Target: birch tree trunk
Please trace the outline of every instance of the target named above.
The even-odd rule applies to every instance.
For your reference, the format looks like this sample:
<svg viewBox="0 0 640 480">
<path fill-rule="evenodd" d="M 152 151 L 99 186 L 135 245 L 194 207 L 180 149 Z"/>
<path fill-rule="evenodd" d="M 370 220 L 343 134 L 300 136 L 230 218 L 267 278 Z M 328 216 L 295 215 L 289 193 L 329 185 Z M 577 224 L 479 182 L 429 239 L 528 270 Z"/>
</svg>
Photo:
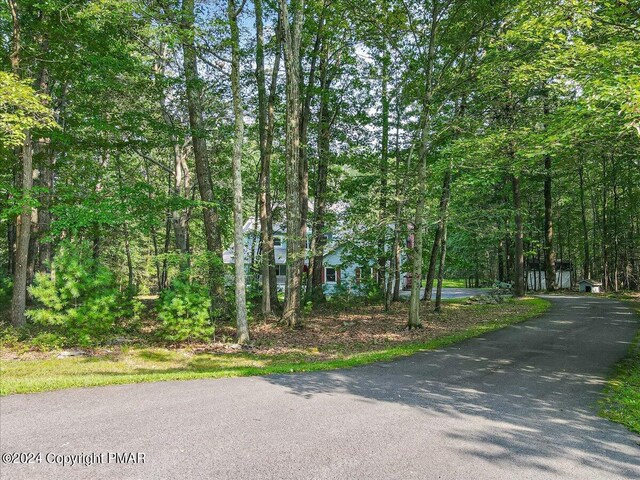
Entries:
<svg viewBox="0 0 640 480">
<path fill-rule="evenodd" d="M 231 67 L 231 84 L 235 125 L 235 132 L 232 159 L 233 193 L 234 243 L 235 289 L 237 336 L 238 344 L 246 344 L 249 340 L 246 300 L 246 287 L 245 272 L 243 218 L 243 198 L 241 169 L 244 129 L 240 84 L 240 43 L 237 19 L 240 12 L 237 8 L 235 0 L 228 0 L 227 11 L 231 35 L 231 50 L 232 54 Z"/>
</svg>

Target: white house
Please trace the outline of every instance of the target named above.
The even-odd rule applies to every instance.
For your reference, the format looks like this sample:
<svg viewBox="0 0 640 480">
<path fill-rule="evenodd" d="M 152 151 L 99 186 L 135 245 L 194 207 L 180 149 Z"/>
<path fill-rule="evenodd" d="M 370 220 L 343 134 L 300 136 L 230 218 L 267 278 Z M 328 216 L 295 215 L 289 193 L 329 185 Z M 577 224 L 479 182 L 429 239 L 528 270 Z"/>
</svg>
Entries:
<svg viewBox="0 0 640 480">
<path fill-rule="evenodd" d="M 344 285 L 354 290 L 364 283 L 366 279 L 371 277 L 374 271 L 375 260 L 371 260 L 367 265 L 355 265 L 345 260 L 345 247 L 340 240 L 349 234 L 343 232 L 339 234 L 328 233 L 323 263 L 323 281 L 325 293 L 330 294 L 335 290 L 338 285 Z M 286 233 L 283 225 L 274 225 L 274 250 L 277 284 L 279 289 L 284 289 L 286 278 Z M 259 255 L 259 238 L 260 232 L 259 225 L 255 224 L 255 219 L 251 218 L 244 224 L 245 240 L 244 256 L 247 272 L 251 263 L 252 249 L 255 257 Z M 232 246 L 223 252 L 223 260 L 225 264 L 234 264 L 234 248 Z M 305 273 L 308 267 L 312 234 L 311 228 L 307 230 L 307 257 L 305 261 Z M 401 277 L 401 284 L 403 288 L 410 284 L 409 276 L 402 272 Z M 401 262 L 405 261 L 405 257 L 401 255 Z"/>
</svg>

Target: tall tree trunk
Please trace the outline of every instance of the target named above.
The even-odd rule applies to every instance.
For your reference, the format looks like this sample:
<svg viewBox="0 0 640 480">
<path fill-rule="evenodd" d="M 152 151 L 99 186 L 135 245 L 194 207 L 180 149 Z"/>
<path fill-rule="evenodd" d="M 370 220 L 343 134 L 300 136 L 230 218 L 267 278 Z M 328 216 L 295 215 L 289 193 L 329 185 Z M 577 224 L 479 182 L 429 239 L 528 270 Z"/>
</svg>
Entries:
<svg viewBox="0 0 640 480">
<path fill-rule="evenodd" d="M 401 249 L 400 245 L 401 233 L 401 224 L 403 221 L 403 209 L 406 181 L 406 176 L 409 170 L 410 162 L 410 158 L 413 151 L 413 143 L 406 160 L 403 175 L 401 175 L 400 142 L 399 134 L 401 125 L 402 110 L 400 97 L 396 97 L 396 119 L 395 152 L 396 161 L 395 170 L 395 209 L 394 232 L 394 262 L 395 270 L 394 274 L 393 301 L 400 301 L 401 277 Z"/>
<path fill-rule="evenodd" d="M 330 134 L 332 119 L 329 100 L 331 79 L 328 75 L 328 48 L 324 45 L 320 63 L 320 101 L 318 129 L 318 156 L 316 184 L 314 203 L 314 211 L 312 249 L 312 257 L 309 270 L 311 299 L 315 303 L 324 301 L 323 278 L 324 249 L 326 242 L 325 222 L 328 169 L 330 153 Z"/>
<path fill-rule="evenodd" d="M 21 186 L 23 201 L 21 212 L 17 219 L 16 226 L 16 248 L 14 272 L 14 282 L 11 309 L 11 322 L 13 326 L 20 327 L 26 323 L 25 315 L 28 259 L 31 230 L 31 206 L 27 200 L 31 193 L 33 170 L 32 166 L 33 154 L 31 131 L 25 130 L 22 151 L 22 173 Z M 16 76 L 20 76 L 20 56 L 21 42 L 20 37 L 21 31 L 17 4 L 15 0 L 8 0 L 13 23 L 12 41 L 13 45 L 13 50 L 10 57 L 12 70 Z"/>
<path fill-rule="evenodd" d="M 515 247 L 514 270 L 514 290 L 515 296 L 520 297 L 524 296 L 524 285 L 523 281 L 524 269 L 523 242 L 523 225 L 521 203 L 520 177 L 513 173 L 512 180 L 513 201 L 515 212 Z"/>
<path fill-rule="evenodd" d="M 382 97 L 381 101 L 382 107 L 382 129 L 381 146 L 380 169 L 380 183 L 379 214 L 381 233 L 378 243 L 378 284 L 383 292 L 385 288 L 385 280 L 387 256 L 385 252 L 387 232 L 387 193 L 388 178 L 389 122 L 389 111 L 388 72 L 389 57 L 386 47 L 382 61 Z"/>
<path fill-rule="evenodd" d="M 235 286 L 237 337 L 238 344 L 246 344 L 249 340 L 246 300 L 246 293 L 243 220 L 243 197 L 241 171 L 241 166 L 244 132 L 244 125 L 240 86 L 240 43 L 237 19 L 240 12 L 237 8 L 235 0 L 228 0 L 227 11 L 230 26 L 232 59 L 231 64 L 231 82 L 235 128 L 235 132 L 232 159 L 233 192 L 234 244 Z"/>
<path fill-rule="evenodd" d="M 174 191 L 177 196 L 184 198 L 188 198 L 191 187 L 190 171 L 189 170 L 186 156 L 175 139 L 173 146 L 174 166 Z M 183 209 L 172 211 L 172 223 L 176 248 L 183 258 L 189 254 L 188 243 L 188 231 L 189 209 Z M 190 264 L 185 260 L 180 263 L 181 270 L 185 270 Z"/>
<path fill-rule="evenodd" d="M 261 233 L 261 268 L 262 286 L 261 312 L 264 317 L 271 315 L 271 298 L 269 278 L 269 253 L 273 247 L 269 242 L 267 219 L 269 212 L 269 207 L 267 203 L 267 191 L 269 187 L 270 171 L 270 165 L 266 165 L 266 140 L 267 116 L 264 56 L 264 34 L 262 0 L 254 0 L 254 7 L 256 26 L 256 77 L 258 96 L 258 124 L 260 153 L 259 202 L 259 213 Z M 278 62 L 280 47 L 276 54 Z M 275 34 L 279 36 L 279 32 Z"/>
<path fill-rule="evenodd" d="M 430 303 L 432 296 L 436 262 L 438 257 L 438 252 L 441 248 L 441 243 L 444 230 L 445 219 L 447 214 L 450 195 L 451 172 L 451 168 L 448 168 L 444 176 L 442 189 L 439 208 L 439 219 L 435 234 L 434 241 L 431 252 L 429 266 L 424 294 L 422 300 Z"/>
<path fill-rule="evenodd" d="M 544 245 L 545 275 L 546 290 L 549 292 L 556 290 L 555 252 L 553 246 L 553 232 L 552 189 L 552 164 L 551 156 L 547 154 L 544 157 L 545 178 L 544 183 L 544 202 L 545 206 L 544 221 L 545 240 Z"/>
<path fill-rule="evenodd" d="M 167 103 L 167 94 L 163 90 L 160 105 L 164 122 L 169 132 L 173 164 L 173 171 L 166 169 L 169 174 L 169 193 L 182 198 L 188 198 L 191 190 L 191 177 L 184 146 L 180 146 L 178 137 L 174 132 L 175 121 L 170 112 Z M 176 250 L 185 258 L 189 252 L 187 243 L 188 231 L 189 209 L 171 211 L 171 222 L 173 229 Z M 154 74 L 159 75 L 164 75 L 168 46 L 164 43 L 161 48 L 161 54 L 154 68 Z M 180 270 L 185 270 L 189 265 L 188 259 L 180 262 Z M 157 240 L 154 236 L 155 248 L 157 252 Z M 147 179 L 149 178 L 148 165 L 146 171 Z"/>
<path fill-rule="evenodd" d="M 327 1 L 324 1 L 318 22 L 318 28 L 313 49 L 309 58 L 310 66 L 308 81 L 306 86 L 301 89 L 302 103 L 302 110 L 299 118 L 300 122 L 299 131 L 300 142 L 299 163 L 299 173 L 301 225 L 300 227 L 305 247 L 306 245 L 306 238 L 308 211 L 309 195 L 309 172 L 307 140 L 308 134 L 308 127 L 311 114 L 311 104 L 314 94 L 316 67 L 322 43 Z M 303 84 L 303 74 L 300 70 L 300 83 Z"/>
<path fill-rule="evenodd" d="M 301 197 L 300 132 L 301 101 L 300 94 L 300 51 L 301 33 L 304 11 L 304 0 L 291 3 L 292 9 L 292 22 L 289 21 L 289 9 L 286 0 L 279 0 L 284 37 L 287 110 L 285 172 L 286 170 L 287 256 L 287 267 L 283 321 L 287 326 L 298 327 L 302 325 L 302 319 L 300 314 L 302 273 L 304 262 L 304 255 L 305 229 L 302 224 Z"/>
<path fill-rule="evenodd" d="M 608 227 L 608 211 L 607 213 L 608 206 L 607 183 L 607 159 L 604 155 L 602 162 L 602 268 L 603 276 L 602 280 L 604 289 L 606 292 L 609 288 L 609 256 L 608 241 L 609 243 L 608 234 L 609 236 Z"/>
<path fill-rule="evenodd" d="M 224 297 L 222 253 L 222 242 L 219 224 L 219 216 L 216 208 L 211 204 L 214 200 L 204 124 L 203 120 L 201 99 L 202 95 L 201 80 L 198 73 L 195 39 L 195 17 L 194 0 L 183 0 L 182 7 L 182 20 L 181 27 L 182 31 L 183 63 L 190 129 L 191 133 L 196 170 L 196 175 L 201 199 L 205 204 L 203 211 L 207 250 L 213 258 L 209 259 L 209 282 L 212 299 L 220 302 Z"/>
<path fill-rule="evenodd" d="M 580 184 L 581 219 L 582 223 L 583 245 L 584 250 L 583 267 L 583 274 L 585 279 L 590 279 L 590 262 L 591 264 L 590 255 L 589 240 L 585 201 L 584 186 L 584 176 L 583 167 L 581 164 L 578 169 Z"/>
<path fill-rule="evenodd" d="M 435 306 L 434 310 L 437 312 L 441 311 L 442 290 L 446 256 L 447 240 L 447 219 L 445 214 L 443 221 L 443 226 L 441 244 L 437 283 Z"/>
<path fill-rule="evenodd" d="M 32 185 L 32 149 L 31 132 L 26 130 L 22 148 L 22 186 L 23 204 L 21 213 L 17 220 L 16 248 L 14 281 L 11 312 L 11 322 L 13 326 L 20 327 L 26 323 L 25 314 L 29 244 L 30 242 L 32 209 L 27 199 L 31 193 Z"/>
<path fill-rule="evenodd" d="M 50 139 L 46 137 L 41 137 L 33 140 L 33 185 L 44 190 L 38 195 L 39 205 L 32 209 L 32 222 L 28 263 L 27 284 L 31 284 L 37 271 L 43 271 L 46 265 L 51 259 L 51 243 L 45 239 L 50 227 L 51 217 L 49 210 L 50 202 L 50 194 L 53 189 L 53 173 L 51 167 L 53 163 L 53 155 L 50 148 Z M 35 85 L 37 90 L 42 93 L 49 94 L 49 73 L 46 63 L 42 62 L 37 65 L 38 75 Z M 47 37 L 39 32 L 36 36 L 40 58 L 45 58 L 49 51 L 49 43 Z M 39 21 L 47 21 L 41 11 L 38 16 Z"/>
<path fill-rule="evenodd" d="M 407 327 L 410 329 L 423 327 L 420 315 L 420 286 L 422 278 L 422 262 L 424 215 L 427 180 L 427 159 L 430 146 L 430 132 L 433 86 L 433 73 L 435 58 L 435 51 L 436 31 L 439 15 L 438 2 L 434 1 L 432 6 L 428 53 L 427 57 L 425 87 L 422 109 L 422 124 L 419 155 L 418 178 L 417 184 L 418 188 L 413 232 L 414 236 L 414 247 L 412 253 L 412 283 L 408 323 Z"/>
<path fill-rule="evenodd" d="M 133 264 L 130 246 L 130 237 L 127 222 L 123 221 L 123 226 L 125 253 L 127 263 L 128 283 L 128 291 L 133 293 L 134 285 L 134 279 Z M 123 181 L 120 160 L 120 156 L 116 154 L 116 167 L 118 182 L 118 194 L 120 197 L 124 197 L 123 190 Z"/>
<path fill-rule="evenodd" d="M 501 239 L 498 244 L 497 256 L 498 270 L 498 282 L 506 282 L 505 277 L 504 270 L 505 272 L 504 257 L 504 243 Z"/>
<path fill-rule="evenodd" d="M 277 289 L 275 279 L 271 280 L 271 274 L 276 274 L 272 258 L 274 254 L 270 186 L 270 168 L 274 126 L 274 106 L 276 94 L 277 80 L 280 62 L 282 37 L 281 28 L 281 22 L 279 18 L 276 33 L 276 49 L 273 68 L 271 76 L 271 83 L 268 99 L 266 92 L 264 62 L 264 41 L 262 0 L 254 0 L 256 23 L 256 75 L 258 95 L 258 119 L 260 150 L 260 168 L 259 211 L 262 249 L 261 254 L 262 297 L 261 306 L 261 312 L 264 317 L 271 314 L 273 306 L 277 305 Z"/>
</svg>

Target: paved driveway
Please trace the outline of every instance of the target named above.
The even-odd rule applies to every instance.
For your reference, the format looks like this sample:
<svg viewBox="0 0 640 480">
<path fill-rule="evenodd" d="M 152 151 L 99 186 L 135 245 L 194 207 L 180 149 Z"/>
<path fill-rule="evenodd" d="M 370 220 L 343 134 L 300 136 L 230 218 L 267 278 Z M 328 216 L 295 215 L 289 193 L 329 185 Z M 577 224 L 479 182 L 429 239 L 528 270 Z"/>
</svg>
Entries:
<svg viewBox="0 0 640 480">
<path fill-rule="evenodd" d="M 37 452 L 61 455 L 116 452 L 143 452 L 145 463 L 124 465 L 111 462 L 92 466 L 30 465 L 2 465 L 2 479 L 74 478 L 243 479 L 254 478 L 373 479 L 529 479 L 574 478 L 579 479 L 640 478 L 640 438 L 596 415 L 596 401 L 612 364 L 623 356 L 638 326 L 637 318 L 625 304 L 606 299 L 554 297 L 552 310 L 542 317 L 437 351 L 421 353 L 405 359 L 346 370 L 252 378 L 174 382 L 94 388 L 5 397 L 1 401 L 1 452 Z"/>
<path fill-rule="evenodd" d="M 462 298 L 477 295 L 485 294 L 493 290 L 490 288 L 442 288 L 442 298 Z M 400 295 L 404 298 L 410 298 L 411 292 L 410 290 L 401 290 Z M 420 299 L 424 294 L 424 287 L 420 291 Z M 436 291 L 434 287 L 432 299 L 435 300 Z"/>
</svg>

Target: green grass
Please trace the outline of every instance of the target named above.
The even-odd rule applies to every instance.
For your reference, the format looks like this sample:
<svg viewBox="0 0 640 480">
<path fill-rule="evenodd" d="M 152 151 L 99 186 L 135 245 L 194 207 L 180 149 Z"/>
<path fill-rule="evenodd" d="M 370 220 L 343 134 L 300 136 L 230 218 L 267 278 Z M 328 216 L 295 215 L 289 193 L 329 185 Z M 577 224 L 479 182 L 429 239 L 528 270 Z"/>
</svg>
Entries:
<svg viewBox="0 0 640 480">
<path fill-rule="evenodd" d="M 629 355 L 617 365 L 613 375 L 604 390 L 604 397 L 600 403 L 600 415 L 608 419 L 622 424 L 634 432 L 640 434 L 640 331 L 639 331 L 629 351 Z"/>
<path fill-rule="evenodd" d="M 465 279 L 443 279 L 443 288 L 466 288 L 465 281 Z"/>
<path fill-rule="evenodd" d="M 230 377 L 323 370 L 351 367 L 408 356 L 419 351 L 437 349 L 538 316 L 549 308 L 550 302 L 539 298 L 528 298 L 519 301 L 526 302 L 527 310 L 521 314 L 500 317 L 424 343 L 409 343 L 380 350 L 355 353 L 332 352 L 337 357 L 330 360 L 314 358 L 321 354 L 317 349 L 313 351 L 272 355 L 265 355 L 245 353 L 223 354 L 190 354 L 186 352 L 160 348 L 132 348 L 112 356 L 77 358 L 25 360 L 0 360 L 0 395 L 38 392 L 69 388 L 173 380 Z"/>
</svg>

